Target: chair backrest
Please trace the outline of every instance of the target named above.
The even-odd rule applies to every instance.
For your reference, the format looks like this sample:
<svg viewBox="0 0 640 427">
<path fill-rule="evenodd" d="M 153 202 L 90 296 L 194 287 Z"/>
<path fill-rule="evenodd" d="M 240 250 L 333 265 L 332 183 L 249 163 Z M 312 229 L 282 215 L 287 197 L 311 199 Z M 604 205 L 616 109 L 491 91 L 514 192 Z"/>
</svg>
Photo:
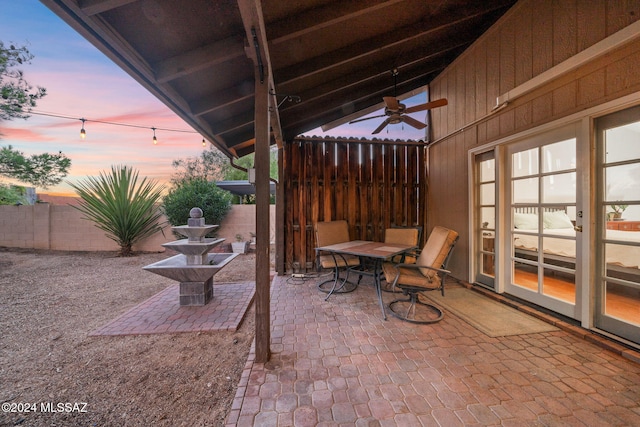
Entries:
<svg viewBox="0 0 640 427">
<path fill-rule="evenodd" d="M 446 268 L 446 264 L 449 259 L 454 246 L 458 239 L 458 233 L 452 230 L 439 226 L 435 226 L 431 233 L 426 244 L 416 262 L 417 265 L 427 266 L 437 268 Z M 423 275 L 431 279 L 436 275 L 435 271 L 427 269 L 420 269 Z"/>
<path fill-rule="evenodd" d="M 392 227 L 385 230 L 384 242 L 389 243 L 406 244 L 417 245 L 419 242 L 421 229 L 417 227 Z"/>
<path fill-rule="evenodd" d="M 422 227 L 394 227 L 385 229 L 384 242 L 388 243 L 405 244 L 417 246 L 419 244 L 422 230 Z M 414 263 L 417 258 L 410 256 L 400 255 L 393 258 L 391 262 L 397 263 L 399 262 Z"/>
<path fill-rule="evenodd" d="M 338 220 L 336 221 L 318 222 L 316 225 L 316 243 L 318 247 L 331 245 L 339 243 L 347 242 L 350 240 L 347 220 Z"/>
</svg>

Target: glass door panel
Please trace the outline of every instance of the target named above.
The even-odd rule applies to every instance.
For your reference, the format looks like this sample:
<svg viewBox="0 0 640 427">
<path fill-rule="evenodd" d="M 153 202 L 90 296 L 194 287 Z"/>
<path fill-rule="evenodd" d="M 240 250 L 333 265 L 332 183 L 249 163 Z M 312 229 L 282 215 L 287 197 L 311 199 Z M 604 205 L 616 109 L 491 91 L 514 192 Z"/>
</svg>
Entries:
<svg viewBox="0 0 640 427">
<path fill-rule="evenodd" d="M 598 215 L 596 219 L 599 232 L 597 237 L 595 327 L 626 339 L 640 346 L 640 108 L 639 106 L 596 119 L 598 179 Z"/>
<path fill-rule="evenodd" d="M 495 156 L 493 150 L 475 156 L 475 176 L 476 212 L 474 221 L 476 225 L 475 240 L 475 262 L 476 268 L 475 281 L 493 289 L 495 281 L 495 266 L 496 262 L 495 249 L 496 215 L 496 171 Z"/>
<path fill-rule="evenodd" d="M 504 286 L 507 292 L 575 319 L 579 315 L 576 309 L 576 251 L 577 240 L 574 228 L 577 208 L 576 155 L 576 138 L 572 135 L 576 132 L 572 128 L 555 132 L 513 145 L 508 148 L 508 168 L 510 216 L 511 222 L 509 243 L 511 256 L 510 276 Z"/>
</svg>

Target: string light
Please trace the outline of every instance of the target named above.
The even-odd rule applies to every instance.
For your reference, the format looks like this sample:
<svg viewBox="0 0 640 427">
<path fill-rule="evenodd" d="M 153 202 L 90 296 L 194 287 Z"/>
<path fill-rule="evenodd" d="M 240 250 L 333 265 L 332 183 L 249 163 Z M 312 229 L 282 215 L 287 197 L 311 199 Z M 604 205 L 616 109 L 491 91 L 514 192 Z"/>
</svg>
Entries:
<svg viewBox="0 0 640 427">
<path fill-rule="evenodd" d="M 82 125 L 80 133 L 80 138 L 84 140 L 86 136 L 86 132 L 84 128 L 84 124 L 86 120 L 87 119 L 81 118 L 80 120 L 82 121 Z"/>
<path fill-rule="evenodd" d="M 191 133 L 198 134 L 199 132 L 190 130 L 166 128 L 161 128 L 139 125 L 99 120 L 92 120 L 84 118 L 78 118 L 67 115 L 49 112 L 35 111 L 31 110 L 28 114 L 59 118 L 71 120 L 80 120 L 82 123 L 80 134 L 81 139 L 86 139 L 85 122 L 91 122 L 105 124 L 109 125 L 120 126 L 144 129 L 151 129 L 153 132 L 153 143 L 157 145 L 158 141 L 155 132 L 156 130 L 168 132 Z M 202 143 L 203 147 L 206 147 L 206 142 L 203 137 Z"/>
</svg>

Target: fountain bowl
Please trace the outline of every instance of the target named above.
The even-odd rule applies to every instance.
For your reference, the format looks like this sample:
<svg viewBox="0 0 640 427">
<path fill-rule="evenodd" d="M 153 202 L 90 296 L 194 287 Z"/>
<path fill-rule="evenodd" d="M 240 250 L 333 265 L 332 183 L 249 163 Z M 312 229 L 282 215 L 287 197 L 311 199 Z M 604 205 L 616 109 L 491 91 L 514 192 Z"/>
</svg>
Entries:
<svg viewBox="0 0 640 427">
<path fill-rule="evenodd" d="M 218 225 L 190 226 L 191 225 L 172 226 L 172 230 L 190 239 L 196 239 L 200 238 L 204 236 L 210 232 L 218 228 Z"/>
<path fill-rule="evenodd" d="M 212 278 L 216 273 L 239 255 L 238 253 L 209 253 L 207 256 L 207 263 L 202 265 L 188 265 L 186 255 L 179 254 L 143 267 L 143 269 L 170 279 L 181 282 L 204 282 Z"/>
<path fill-rule="evenodd" d="M 201 242 L 191 242 L 187 239 L 183 239 L 165 243 L 162 244 L 163 247 L 168 248 L 180 253 L 187 255 L 201 255 L 207 252 L 215 246 L 223 242 L 225 239 L 221 238 L 217 239 L 211 238 L 206 238 Z"/>
</svg>

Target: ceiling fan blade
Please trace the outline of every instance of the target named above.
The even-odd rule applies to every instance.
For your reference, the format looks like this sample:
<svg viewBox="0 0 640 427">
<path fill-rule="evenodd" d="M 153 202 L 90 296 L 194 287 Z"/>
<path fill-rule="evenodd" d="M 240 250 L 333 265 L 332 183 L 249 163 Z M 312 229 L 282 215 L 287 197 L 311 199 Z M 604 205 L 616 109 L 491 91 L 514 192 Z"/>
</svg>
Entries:
<svg viewBox="0 0 640 427">
<path fill-rule="evenodd" d="M 447 105 L 448 103 L 447 98 L 437 100 L 418 105 L 406 108 L 404 113 L 408 114 L 416 112 L 423 111 Z"/>
<path fill-rule="evenodd" d="M 384 129 L 391 120 L 391 118 L 389 117 L 380 124 L 372 133 L 373 134 L 377 134 Z"/>
<path fill-rule="evenodd" d="M 409 116 L 402 116 L 402 120 L 409 125 L 417 129 L 424 129 L 427 125 Z"/>
<path fill-rule="evenodd" d="M 378 115 L 364 118 L 356 119 L 349 122 L 349 124 L 351 124 L 355 123 L 372 119 L 377 118 L 384 117 L 387 115 L 383 114 L 382 115 Z"/>
<path fill-rule="evenodd" d="M 398 101 L 395 97 L 383 97 L 384 102 L 386 106 L 389 110 L 396 111 L 400 110 L 400 105 Z"/>
</svg>

